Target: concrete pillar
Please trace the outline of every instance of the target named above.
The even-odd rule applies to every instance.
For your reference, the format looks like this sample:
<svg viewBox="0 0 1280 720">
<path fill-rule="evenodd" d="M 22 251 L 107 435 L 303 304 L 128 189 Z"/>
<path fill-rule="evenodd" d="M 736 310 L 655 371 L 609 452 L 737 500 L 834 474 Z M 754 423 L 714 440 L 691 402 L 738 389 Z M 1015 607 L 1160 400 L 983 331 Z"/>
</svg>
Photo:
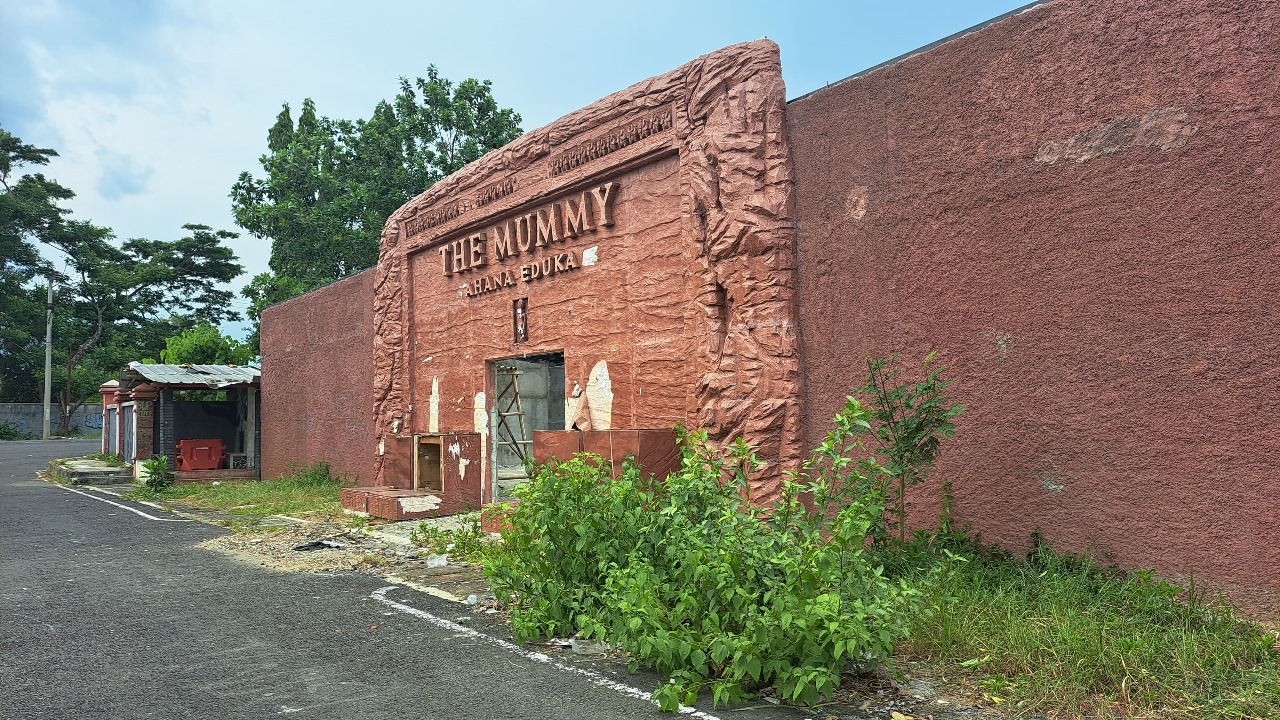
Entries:
<svg viewBox="0 0 1280 720">
<path fill-rule="evenodd" d="M 131 394 L 135 404 L 135 434 L 137 450 L 136 460 L 147 460 L 155 453 L 155 405 L 159 394 L 152 385 L 144 383 L 135 387 Z"/>
<path fill-rule="evenodd" d="M 112 441 L 110 437 L 112 424 L 108 422 L 108 413 L 115 411 L 107 409 L 112 405 L 116 404 L 116 394 L 120 383 L 116 379 L 102 384 L 98 390 L 102 395 L 102 421 L 101 452 L 105 454 L 111 451 Z"/>
<path fill-rule="evenodd" d="M 258 416 L 257 389 L 253 387 L 246 387 L 246 414 L 244 430 L 245 450 L 247 458 L 247 466 L 253 468 L 258 467 L 257 454 L 257 434 Z"/>
</svg>

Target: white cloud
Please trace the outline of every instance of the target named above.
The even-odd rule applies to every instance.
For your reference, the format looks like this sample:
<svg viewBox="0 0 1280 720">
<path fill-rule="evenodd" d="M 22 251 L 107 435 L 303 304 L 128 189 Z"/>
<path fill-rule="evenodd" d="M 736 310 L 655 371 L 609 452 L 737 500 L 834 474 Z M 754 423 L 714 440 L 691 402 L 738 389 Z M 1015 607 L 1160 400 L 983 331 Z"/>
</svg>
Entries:
<svg viewBox="0 0 1280 720">
<path fill-rule="evenodd" d="M 113 228 L 118 237 L 178 238 L 185 222 L 235 230 L 228 194 L 240 171 L 259 173 L 266 133 L 284 101 L 297 110 L 304 98 L 314 98 L 321 114 L 350 119 L 367 116 L 378 101 L 395 95 L 399 76 L 417 77 L 433 62 L 446 78 L 490 78 L 498 102 L 522 113 L 526 130 L 537 127 L 617 90 L 727 44 L 769 36 L 782 47 L 784 74 L 793 97 L 1017 6 L 1022 0 L 989 0 L 961 3 L 933 0 L 878 6 L 849 3 L 798 2 L 784 13 L 774 3 L 757 0 L 687 3 L 676 0 L 654 0 L 643 7 L 635 4 L 491 2 L 471 5 L 407 0 L 358 3 L 329 0 L 206 0 L 164 1 L 31 0 L 0 4 L 0 27 L 7 29 L 0 56 L 6 75 L 0 86 L 0 124 L 27 142 L 60 152 L 46 173 L 79 194 L 70 204 L 77 217 Z M 237 287 L 268 266 L 269 245 L 245 235 L 229 243 L 247 268 Z"/>
</svg>

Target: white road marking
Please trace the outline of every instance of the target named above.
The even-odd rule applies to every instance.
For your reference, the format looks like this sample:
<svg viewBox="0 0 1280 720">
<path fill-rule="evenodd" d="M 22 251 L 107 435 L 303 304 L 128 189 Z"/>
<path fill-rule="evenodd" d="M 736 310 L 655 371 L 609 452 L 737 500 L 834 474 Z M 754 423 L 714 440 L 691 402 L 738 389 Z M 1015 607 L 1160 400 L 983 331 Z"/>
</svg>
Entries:
<svg viewBox="0 0 1280 720">
<path fill-rule="evenodd" d="M 169 522 L 192 522 L 192 520 L 183 518 L 163 518 L 153 516 L 131 507 L 79 490 L 63 486 L 59 486 L 61 489 L 87 497 L 127 510 L 143 517 L 154 521 Z"/>
<path fill-rule="evenodd" d="M 596 672 L 556 661 L 546 654 L 527 650 L 515 644 L 434 615 L 423 610 L 399 603 L 386 597 L 387 593 L 399 586 L 387 586 L 372 593 L 371 598 L 401 612 L 423 619 L 440 628 L 485 642 L 532 661 L 547 664 L 559 670 L 584 677 L 597 686 L 613 690 L 623 695 L 654 704 L 650 692 L 612 680 Z M 717 716 L 681 705 L 678 713 L 703 720 L 721 720 Z"/>
</svg>

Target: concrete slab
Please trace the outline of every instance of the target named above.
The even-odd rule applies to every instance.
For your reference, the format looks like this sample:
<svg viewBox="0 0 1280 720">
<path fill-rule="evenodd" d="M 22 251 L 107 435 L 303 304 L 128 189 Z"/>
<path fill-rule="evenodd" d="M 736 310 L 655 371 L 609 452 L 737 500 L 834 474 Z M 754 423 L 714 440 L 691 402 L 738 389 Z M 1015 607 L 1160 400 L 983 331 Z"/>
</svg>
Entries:
<svg viewBox="0 0 1280 720">
<path fill-rule="evenodd" d="M 116 465 L 102 461 L 86 458 L 66 458 L 50 461 L 48 467 L 49 474 L 56 479 L 74 484 L 113 485 L 133 482 L 134 478 L 130 467 Z"/>
</svg>

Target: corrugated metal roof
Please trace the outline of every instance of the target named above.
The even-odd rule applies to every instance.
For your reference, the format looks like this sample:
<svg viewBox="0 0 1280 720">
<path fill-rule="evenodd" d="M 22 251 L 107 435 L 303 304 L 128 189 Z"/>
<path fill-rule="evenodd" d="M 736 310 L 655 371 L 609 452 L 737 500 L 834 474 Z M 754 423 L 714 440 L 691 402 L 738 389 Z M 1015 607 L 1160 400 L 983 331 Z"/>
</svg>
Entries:
<svg viewBox="0 0 1280 720">
<path fill-rule="evenodd" d="M 187 365 L 145 364 L 135 361 L 129 364 L 127 371 L 142 376 L 147 382 L 175 385 L 202 385 L 213 388 L 219 388 L 242 384 L 257 384 L 260 374 L 259 368 L 244 366 L 214 365 Z"/>
</svg>

